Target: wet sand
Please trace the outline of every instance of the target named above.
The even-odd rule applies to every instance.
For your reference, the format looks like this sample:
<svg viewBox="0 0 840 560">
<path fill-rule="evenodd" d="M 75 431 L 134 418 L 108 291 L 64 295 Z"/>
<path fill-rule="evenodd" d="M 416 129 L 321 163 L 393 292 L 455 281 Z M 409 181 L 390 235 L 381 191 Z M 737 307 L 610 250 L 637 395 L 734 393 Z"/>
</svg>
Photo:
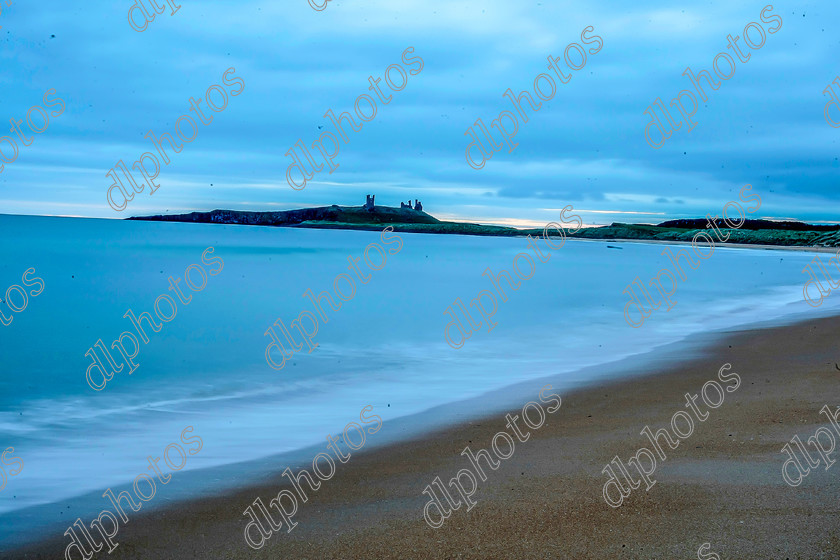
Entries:
<svg viewBox="0 0 840 560">
<path fill-rule="evenodd" d="M 704 348 L 701 355 L 650 368 L 647 375 L 562 394 L 562 405 L 524 444 L 517 441 L 514 455 L 479 483 L 473 510 L 456 509 L 440 529 L 431 529 L 421 515 L 428 498 L 420 492 L 437 476 L 446 481 L 471 463 L 459 454 L 465 447 L 488 448 L 494 433 L 506 429 L 504 414 L 496 414 L 408 442 L 354 454 L 347 464 L 339 464 L 336 475 L 300 505 L 294 520 L 299 524 L 291 533 L 275 532 L 260 551 L 249 548 L 242 537 L 247 520 L 242 513 L 259 495 L 266 504 L 281 488 L 292 488 L 278 475 L 262 484 L 221 496 L 184 503 L 160 512 L 134 513 L 115 537 L 120 546 L 109 556 L 104 549 L 93 558 L 332 559 L 555 559 L 695 559 L 702 543 L 711 543 L 705 554 L 717 553 L 722 560 L 840 558 L 840 466 L 815 468 L 797 489 L 783 483 L 781 447 L 797 433 L 804 441 L 828 421 L 818 410 L 824 405 L 840 406 L 840 318 L 836 317 L 775 328 L 731 333 Z M 641 431 L 647 424 L 654 430 L 668 426 L 674 412 L 686 409 L 685 393 L 697 394 L 727 361 L 742 381 L 717 410 L 699 406 L 711 416 L 674 450 L 664 447 L 668 459 L 659 462 L 652 478 L 658 482 L 647 492 L 642 484 L 616 510 L 605 503 L 601 491 L 608 477 L 600 472 L 616 454 L 625 462 L 641 447 L 653 447 Z M 5 558 L 61 558 L 68 540 L 59 534 Z M 525 401 L 509 410 L 518 414 Z"/>
</svg>

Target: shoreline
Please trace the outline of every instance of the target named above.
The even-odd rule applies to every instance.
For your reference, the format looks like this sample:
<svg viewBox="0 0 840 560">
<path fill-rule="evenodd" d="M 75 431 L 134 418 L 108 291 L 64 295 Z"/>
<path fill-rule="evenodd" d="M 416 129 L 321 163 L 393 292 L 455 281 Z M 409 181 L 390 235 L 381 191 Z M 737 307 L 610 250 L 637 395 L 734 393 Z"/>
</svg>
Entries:
<svg viewBox="0 0 840 560">
<path fill-rule="evenodd" d="M 364 206 L 340 206 L 336 205 L 279 211 L 241 211 L 218 209 L 207 212 L 145 216 L 131 216 L 128 220 L 200 223 L 329 229 L 360 230 L 378 229 L 386 225 L 399 232 L 515 237 L 532 236 L 539 237 L 549 226 L 567 229 L 562 237 L 605 240 L 677 240 L 694 244 L 698 235 L 702 234 L 714 244 L 713 237 L 723 244 L 733 235 L 733 244 L 811 247 L 837 247 L 840 243 L 840 225 L 827 226 L 795 221 L 780 221 L 744 218 L 737 226 L 716 216 L 713 224 L 707 216 L 705 225 L 702 218 L 670 220 L 656 224 L 632 224 L 617 222 L 602 226 L 594 225 L 585 226 L 578 215 L 565 216 L 566 209 L 573 208 L 570 204 L 563 208 L 560 219 L 564 226 L 549 221 L 542 230 L 538 227 L 515 227 L 463 221 L 440 220 L 422 210 L 403 205 L 399 208 L 386 206 L 374 206 L 372 197 L 368 196 Z M 573 220 L 579 224 L 573 232 L 565 221 Z M 714 226 L 714 237 L 706 229 Z M 722 231 L 726 232 L 726 239 L 722 239 Z"/>
<path fill-rule="evenodd" d="M 488 449 L 492 434 L 504 429 L 504 414 L 496 413 L 367 451 L 363 449 L 298 507 L 295 531 L 274 533 L 259 552 L 249 549 L 241 535 L 248 520 L 240 513 L 259 496 L 267 503 L 281 488 L 290 488 L 276 471 L 266 482 L 132 516 L 116 538 L 120 545 L 112 554 L 119 558 L 185 557 L 200 553 L 229 558 L 274 557 L 282 553 L 304 558 L 346 558 L 372 554 L 375 558 L 440 557 L 439 552 L 468 558 L 523 557 L 523 537 L 513 508 L 528 520 L 528 541 L 540 545 L 524 557 L 541 558 L 536 549 L 594 559 L 627 552 L 614 537 L 643 557 L 695 557 L 700 543 L 713 542 L 712 550 L 728 558 L 798 558 L 840 549 L 835 528 L 840 482 L 835 473 L 819 468 L 799 488 L 790 488 L 781 480 L 782 446 L 796 433 L 805 438 L 824 422 L 817 410 L 830 399 L 840 375 L 834 365 L 840 358 L 833 340 L 840 324 L 840 317 L 834 316 L 783 326 L 704 335 L 689 359 L 669 364 L 676 347 L 659 352 L 646 372 L 580 389 L 560 392 L 563 406 L 546 420 L 498 471 L 491 472 L 473 497 L 479 502 L 470 513 L 457 509 L 441 528 L 433 531 L 422 519 L 423 489 L 436 475 L 446 480 L 470 463 L 458 454 L 466 446 Z M 638 432 L 645 425 L 664 427 L 673 412 L 684 409 L 684 392 L 696 393 L 728 361 L 744 382 L 683 445 L 671 451 L 652 476 L 659 482 L 648 491 L 637 490 L 615 511 L 600 498 L 606 477 L 600 471 L 616 453 L 624 460 L 649 441 Z M 68 539 L 60 537 L 16 550 L 9 558 L 59 557 Z M 694 541 L 683 538 L 687 528 L 665 530 L 660 537 L 632 535 L 652 529 L 637 519 L 682 524 L 686 516 L 693 519 Z M 741 531 L 757 526 L 769 533 L 762 539 L 747 538 Z M 482 536 L 484 554 L 472 549 L 482 539 L 467 540 L 459 529 Z M 710 487 L 727 506 L 702 498 Z M 780 516 L 787 518 L 787 529 L 772 528 Z M 532 401 L 545 380 L 523 383 L 534 387 Z M 554 527 L 554 534 L 534 533 L 534 527 Z M 698 532 L 712 520 L 718 521 L 715 531 Z M 754 496 L 731 487 L 761 489 Z M 716 469 L 734 480 L 710 475 Z M 760 492 L 773 493 L 775 502 Z"/>
<path fill-rule="evenodd" d="M 268 228 L 356 231 L 381 231 L 382 226 L 391 225 L 397 233 L 410 233 L 431 235 L 510 238 L 522 238 L 539 233 L 542 230 L 523 228 L 510 228 L 516 232 L 504 234 L 462 232 L 426 231 L 416 228 L 412 228 L 412 224 L 390 223 L 364 225 L 339 223 L 276 225 L 196 222 L 167 220 L 145 220 L 137 217 L 125 218 L 110 218 L 75 216 L 44 216 L 9 214 L 0 213 L 0 217 L 26 217 L 93 220 L 110 220 L 155 223 L 180 224 L 190 225 L 195 224 L 205 225 Z M 715 247 L 764 250 L 776 250 L 834 254 L 840 251 L 840 246 L 833 247 L 814 245 L 782 245 L 742 243 L 730 243 L 729 241 L 715 244 Z M 629 243 L 692 246 L 691 241 L 629 238 L 592 238 L 567 234 L 567 240 L 603 243 Z M 463 223 L 480 227 L 502 228 L 507 226 Z"/>
<path fill-rule="evenodd" d="M 728 248 L 766 250 L 777 250 L 788 251 L 809 252 L 828 253 L 833 254 L 840 250 L 840 247 L 804 246 L 765 245 L 757 244 L 731 243 L 726 242 L 715 245 L 715 249 L 720 248 Z M 658 240 L 622 239 L 586 239 L 573 237 L 569 237 L 570 241 L 614 242 L 619 243 L 660 244 L 669 245 L 692 246 L 691 242 L 680 241 Z"/>
</svg>

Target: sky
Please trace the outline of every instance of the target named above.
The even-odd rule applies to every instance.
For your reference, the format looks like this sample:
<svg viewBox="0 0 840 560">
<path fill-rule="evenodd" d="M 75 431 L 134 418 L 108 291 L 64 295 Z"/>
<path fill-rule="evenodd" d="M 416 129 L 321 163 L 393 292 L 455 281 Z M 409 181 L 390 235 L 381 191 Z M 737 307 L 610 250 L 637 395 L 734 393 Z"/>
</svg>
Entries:
<svg viewBox="0 0 840 560">
<path fill-rule="evenodd" d="M 693 86 L 684 69 L 711 71 L 716 54 L 727 51 L 727 34 L 741 36 L 750 21 L 771 28 L 759 18 L 767 3 L 747 1 L 678 2 L 597 0 L 584 2 L 419 0 L 330 0 L 323 10 L 314 10 L 306 0 L 220 2 L 184 0 L 174 15 L 168 6 L 140 33 L 128 24 L 129 1 L 87 2 L 2 0 L 0 19 L 3 93 L 0 97 L 0 121 L 21 120 L 26 139 L 34 137 L 0 173 L 0 213 L 114 218 L 224 209 L 268 211 L 327 205 L 361 205 L 370 193 L 379 205 L 398 206 L 400 201 L 420 198 L 426 211 L 439 218 L 533 227 L 558 220 L 561 208 L 571 204 L 586 224 L 608 224 L 614 221 L 652 223 L 674 218 L 716 215 L 748 183 L 763 202 L 755 217 L 838 223 L 838 129 L 824 119 L 825 90 L 840 73 L 840 3 L 779 2 L 767 14 L 781 16 L 783 25 L 756 51 L 738 43 L 751 56 L 747 62 L 735 61 L 736 73 L 700 101 L 690 133 L 684 124 L 657 150 L 645 141 L 646 109 L 659 97 L 666 103 Z M 380 84 L 390 103 L 377 102 L 377 115 L 356 132 L 348 129 L 331 174 L 327 165 L 299 191 L 287 184 L 288 152 L 299 139 L 310 148 L 324 130 L 337 134 L 325 113 L 351 111 L 359 94 L 372 95 L 368 77 L 381 78 L 390 64 L 417 71 L 400 60 L 409 46 L 424 65 L 399 92 Z M 164 141 L 170 161 L 162 166 L 154 195 L 147 186 L 118 212 L 108 205 L 106 193 L 113 182 L 106 174 L 121 160 L 129 166 L 147 152 L 158 154 L 146 132 L 174 134 L 176 119 L 191 112 L 191 96 L 214 118 L 175 154 Z M 546 72 L 550 54 L 572 78 L 535 112 L 524 99 L 513 152 L 504 146 L 479 170 L 466 164 L 467 130 L 480 118 L 487 127 L 503 111 L 516 111 L 504 91 L 531 91 L 537 74 Z M 25 116 L 53 88 L 66 107 L 40 135 L 28 131 Z M 604 45 L 574 72 L 562 60 L 567 44 L 581 42 L 581 32 L 590 25 Z M 221 82 L 229 67 L 245 86 L 220 112 L 207 111 L 206 88 Z M 12 147 L 3 140 L 3 159 L 11 159 Z M 43 126 L 37 110 L 30 112 L 36 127 Z M 840 105 L 831 114 L 840 122 Z"/>
</svg>

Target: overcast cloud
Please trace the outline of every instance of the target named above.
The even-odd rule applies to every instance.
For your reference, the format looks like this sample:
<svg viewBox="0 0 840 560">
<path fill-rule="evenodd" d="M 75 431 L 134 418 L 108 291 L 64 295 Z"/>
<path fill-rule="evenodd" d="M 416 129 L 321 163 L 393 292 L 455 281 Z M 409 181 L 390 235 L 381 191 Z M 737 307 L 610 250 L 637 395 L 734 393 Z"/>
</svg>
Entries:
<svg viewBox="0 0 840 560">
<path fill-rule="evenodd" d="M 840 4 L 803 2 L 772 4 L 784 23 L 716 92 L 706 87 L 709 100 L 697 109 L 695 130 L 680 129 L 657 151 L 644 140 L 645 110 L 658 96 L 667 102 L 684 89 L 693 89 L 683 69 L 710 70 L 716 53 L 728 52 L 726 34 L 741 35 L 747 22 L 759 22 L 765 2 L 560 2 L 331 0 L 324 11 L 314 11 L 305 0 L 223 2 L 183 0 L 176 15 L 167 8 L 140 34 L 127 25 L 128 2 L 4 1 L 0 17 L 3 67 L 0 121 L 24 118 L 29 107 L 41 104 L 45 90 L 55 88 L 67 107 L 0 175 L 0 213 L 111 217 L 214 209 L 273 210 L 326 204 L 361 205 L 366 193 L 376 193 L 378 204 L 397 206 L 400 200 L 419 198 L 427 211 L 439 217 L 516 224 L 538 224 L 557 219 L 562 207 L 571 203 L 587 223 L 644 222 L 717 213 L 748 182 L 762 198 L 761 216 L 838 222 L 838 130 L 823 120 L 824 90 L 840 71 Z M 129 164 L 153 148 L 146 131 L 173 133 L 175 120 L 190 110 L 189 97 L 201 98 L 230 66 L 246 85 L 206 127 L 162 168 L 156 194 L 139 193 L 120 214 L 106 204 L 107 173 L 120 159 Z M 302 191 L 291 190 L 286 181 L 287 152 L 299 138 L 309 146 L 323 130 L 334 130 L 323 113 L 351 111 L 357 95 L 369 92 L 368 75 L 379 77 L 410 46 L 425 65 L 387 105 L 379 103 L 376 117 L 342 144 L 334 173 L 319 172 Z M 499 151 L 478 171 L 465 164 L 466 130 L 479 118 L 488 125 L 503 110 L 515 110 L 502 92 L 532 90 L 534 77 L 547 69 L 546 56 L 559 56 L 590 25 L 605 44 L 537 113 L 527 109 L 528 123 L 519 122 L 516 151 Z"/>
</svg>

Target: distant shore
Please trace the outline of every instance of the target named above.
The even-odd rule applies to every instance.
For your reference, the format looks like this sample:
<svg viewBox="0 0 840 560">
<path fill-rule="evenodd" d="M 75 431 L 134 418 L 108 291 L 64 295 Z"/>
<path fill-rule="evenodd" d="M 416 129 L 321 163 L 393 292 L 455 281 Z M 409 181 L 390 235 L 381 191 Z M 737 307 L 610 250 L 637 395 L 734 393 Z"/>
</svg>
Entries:
<svg viewBox="0 0 840 560">
<path fill-rule="evenodd" d="M 450 222 L 438 220 L 426 212 L 407 208 L 376 206 L 371 209 L 362 206 L 352 207 L 334 205 L 330 206 L 275 212 L 254 212 L 223 210 L 174 215 L 162 215 L 127 218 L 131 220 L 228 224 L 326 229 L 379 230 L 391 225 L 396 232 L 488 236 L 519 237 L 543 235 L 543 229 L 535 228 L 522 229 L 465 222 Z M 729 238 L 720 245 L 732 247 L 767 248 L 796 248 L 803 250 L 832 251 L 831 247 L 840 247 L 840 226 L 813 225 L 794 221 L 777 222 L 765 220 L 748 220 L 739 228 L 730 228 L 721 219 L 715 222 L 715 230 Z M 708 222 L 701 219 L 666 221 L 658 225 L 614 223 L 608 226 L 581 228 L 572 232 L 566 229 L 565 233 L 569 238 L 613 241 L 642 242 L 690 243 L 698 232 L 709 233 Z M 552 238 L 561 236 L 557 231 L 549 231 Z"/>
</svg>

